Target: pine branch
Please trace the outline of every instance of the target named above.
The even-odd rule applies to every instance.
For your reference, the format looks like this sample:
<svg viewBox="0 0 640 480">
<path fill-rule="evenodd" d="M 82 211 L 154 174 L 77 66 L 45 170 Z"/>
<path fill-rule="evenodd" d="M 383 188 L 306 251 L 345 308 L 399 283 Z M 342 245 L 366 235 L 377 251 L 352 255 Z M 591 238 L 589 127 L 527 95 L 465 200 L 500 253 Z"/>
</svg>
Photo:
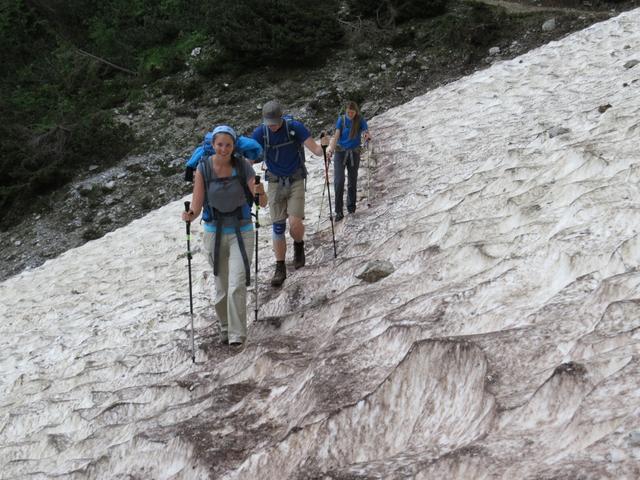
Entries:
<svg viewBox="0 0 640 480">
<path fill-rule="evenodd" d="M 124 67 L 115 64 L 105 59 L 92 54 L 81 49 L 75 46 L 77 52 L 80 54 L 88 57 L 98 61 L 118 70 L 128 73 L 132 75 L 138 75 L 138 72 L 130 70 Z"/>
</svg>

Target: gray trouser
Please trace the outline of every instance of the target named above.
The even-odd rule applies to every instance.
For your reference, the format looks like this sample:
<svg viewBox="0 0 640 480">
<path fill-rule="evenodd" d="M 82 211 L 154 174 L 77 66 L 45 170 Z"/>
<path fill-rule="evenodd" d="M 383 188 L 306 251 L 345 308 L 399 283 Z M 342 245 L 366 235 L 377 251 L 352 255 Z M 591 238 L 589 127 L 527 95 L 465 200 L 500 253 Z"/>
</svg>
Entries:
<svg viewBox="0 0 640 480">
<path fill-rule="evenodd" d="M 215 309 L 219 323 L 222 338 L 227 336 L 230 342 L 240 341 L 244 342 L 247 337 L 247 293 L 245 271 L 245 267 L 238 243 L 236 233 L 221 235 L 219 258 L 218 273 L 215 277 Z M 215 242 L 215 233 L 205 231 L 203 237 L 204 247 L 208 255 L 209 262 L 213 269 Z M 252 260 L 252 251 L 254 243 L 254 231 L 242 232 L 243 240 L 250 264 Z"/>
<path fill-rule="evenodd" d="M 347 210 L 354 213 L 356 209 L 357 183 L 358 171 L 360 160 L 359 148 L 354 150 L 340 151 L 335 152 L 334 157 L 334 179 L 335 213 L 343 213 L 343 205 L 345 174 L 345 167 L 346 167 L 348 179 L 347 204 Z"/>
</svg>

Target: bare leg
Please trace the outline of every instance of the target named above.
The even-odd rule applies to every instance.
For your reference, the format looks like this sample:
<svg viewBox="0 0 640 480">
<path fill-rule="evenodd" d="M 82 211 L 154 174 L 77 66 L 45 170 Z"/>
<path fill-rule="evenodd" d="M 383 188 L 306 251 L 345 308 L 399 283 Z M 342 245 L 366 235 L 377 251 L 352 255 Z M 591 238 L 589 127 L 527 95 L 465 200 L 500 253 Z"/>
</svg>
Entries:
<svg viewBox="0 0 640 480">
<path fill-rule="evenodd" d="M 289 224 L 290 234 L 294 241 L 299 242 L 303 241 L 305 231 L 305 227 L 301 218 L 289 215 Z M 286 245 L 285 248 L 286 251 Z M 277 252 L 276 255 L 277 258 Z"/>
<path fill-rule="evenodd" d="M 286 256 L 286 241 L 287 240 L 284 239 L 280 240 L 273 240 L 273 248 L 276 260 L 277 261 L 284 261 Z"/>
</svg>

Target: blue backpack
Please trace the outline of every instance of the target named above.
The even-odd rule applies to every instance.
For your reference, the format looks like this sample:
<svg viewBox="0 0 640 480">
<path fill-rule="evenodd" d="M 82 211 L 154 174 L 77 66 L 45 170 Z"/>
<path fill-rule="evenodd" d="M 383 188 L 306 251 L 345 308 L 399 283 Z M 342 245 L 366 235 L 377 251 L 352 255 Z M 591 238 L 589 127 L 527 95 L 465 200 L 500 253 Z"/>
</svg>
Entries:
<svg viewBox="0 0 640 480">
<path fill-rule="evenodd" d="M 195 149 L 190 158 L 186 163 L 185 181 L 193 181 L 193 173 L 201 159 L 214 154 L 215 150 L 211 142 L 213 136 L 212 132 L 207 132 L 204 137 L 202 144 Z M 235 152 L 254 162 L 260 161 L 263 153 L 262 147 L 259 143 L 252 139 L 244 136 L 239 136 L 236 142 Z"/>
<path fill-rule="evenodd" d="M 285 123 L 285 127 L 287 135 L 287 141 L 280 144 L 269 144 L 269 136 L 265 125 L 262 126 L 263 130 L 263 142 L 264 144 L 263 159 L 266 165 L 266 159 L 267 151 L 270 147 L 276 149 L 276 163 L 277 161 L 278 149 L 291 144 L 296 144 L 298 151 L 301 167 L 301 178 L 306 179 L 307 173 L 305 162 L 306 160 L 305 155 L 304 144 L 297 139 L 295 130 L 289 124 L 294 120 L 292 115 L 288 114 L 282 117 Z"/>
</svg>

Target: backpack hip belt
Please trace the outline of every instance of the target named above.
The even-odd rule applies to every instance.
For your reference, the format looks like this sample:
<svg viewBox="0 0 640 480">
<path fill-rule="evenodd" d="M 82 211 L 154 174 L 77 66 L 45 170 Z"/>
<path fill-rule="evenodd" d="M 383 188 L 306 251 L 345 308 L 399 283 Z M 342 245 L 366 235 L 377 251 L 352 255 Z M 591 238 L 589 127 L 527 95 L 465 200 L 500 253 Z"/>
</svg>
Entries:
<svg viewBox="0 0 640 480">
<path fill-rule="evenodd" d="M 360 147 L 356 147 L 352 149 L 346 149 L 342 148 L 341 150 L 336 150 L 336 152 L 340 153 L 344 153 L 344 164 L 345 166 L 348 162 L 351 168 L 355 167 L 354 154 L 356 153 L 360 153 Z"/>
<path fill-rule="evenodd" d="M 265 173 L 265 178 L 267 182 L 272 183 L 278 183 L 280 187 L 289 188 L 294 181 L 305 179 L 306 177 L 304 168 L 301 165 L 292 175 L 288 176 L 277 176 L 272 173 L 268 170 Z"/>
<path fill-rule="evenodd" d="M 355 166 L 354 159 L 354 152 L 357 150 L 355 149 L 348 149 L 350 150 L 346 150 L 346 155 L 345 160 L 347 160 L 352 168 L 356 167 Z"/>
<path fill-rule="evenodd" d="M 212 209 L 216 228 L 215 236 L 214 259 L 214 263 L 213 267 L 214 271 L 214 276 L 218 277 L 219 267 L 219 256 L 222 234 L 223 229 L 225 225 L 225 218 L 231 218 L 235 219 L 234 226 L 235 233 L 245 269 L 246 286 L 250 286 L 250 266 L 246 250 L 240 228 L 240 221 L 243 220 L 242 207 L 238 207 L 234 212 L 224 213 L 216 209 Z"/>
</svg>

